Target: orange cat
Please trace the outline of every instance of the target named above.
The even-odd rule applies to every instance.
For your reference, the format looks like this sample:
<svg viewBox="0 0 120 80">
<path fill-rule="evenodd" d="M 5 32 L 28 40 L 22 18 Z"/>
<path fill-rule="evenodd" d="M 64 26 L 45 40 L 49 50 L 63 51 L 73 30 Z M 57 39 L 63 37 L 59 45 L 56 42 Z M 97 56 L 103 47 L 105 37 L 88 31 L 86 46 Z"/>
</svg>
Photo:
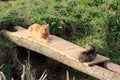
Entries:
<svg viewBox="0 0 120 80">
<path fill-rule="evenodd" d="M 35 23 L 36 24 L 32 24 L 28 29 L 28 31 L 31 37 L 33 37 L 38 40 L 40 41 L 47 42 L 50 34 L 49 29 L 48 25 L 49 26 L 48 24 L 44 25 L 40 25 Z"/>
</svg>

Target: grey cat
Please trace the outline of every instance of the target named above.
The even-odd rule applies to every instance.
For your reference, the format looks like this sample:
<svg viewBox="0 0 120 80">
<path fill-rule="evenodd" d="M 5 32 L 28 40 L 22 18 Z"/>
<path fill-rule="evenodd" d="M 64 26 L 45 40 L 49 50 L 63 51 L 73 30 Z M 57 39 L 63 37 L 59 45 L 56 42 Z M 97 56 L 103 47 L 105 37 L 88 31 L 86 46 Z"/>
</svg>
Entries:
<svg viewBox="0 0 120 80">
<path fill-rule="evenodd" d="M 84 62 L 88 62 L 93 61 L 96 57 L 96 51 L 94 45 L 91 43 L 86 45 L 86 50 L 80 53 L 79 57 L 79 61 L 83 63 Z"/>
</svg>

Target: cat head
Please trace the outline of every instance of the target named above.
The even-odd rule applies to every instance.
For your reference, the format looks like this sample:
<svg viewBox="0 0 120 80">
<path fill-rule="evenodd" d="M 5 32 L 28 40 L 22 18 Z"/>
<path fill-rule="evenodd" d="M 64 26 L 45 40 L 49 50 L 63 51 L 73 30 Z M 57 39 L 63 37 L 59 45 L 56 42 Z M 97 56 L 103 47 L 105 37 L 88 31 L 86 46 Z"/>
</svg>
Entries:
<svg viewBox="0 0 120 80">
<path fill-rule="evenodd" d="M 95 48 L 93 44 L 94 43 L 90 43 L 86 45 L 86 49 L 89 50 L 95 50 Z"/>
<path fill-rule="evenodd" d="M 49 24 L 45 24 L 47 25 L 42 25 L 41 30 L 40 28 L 40 32 L 44 34 L 49 33 Z"/>
</svg>

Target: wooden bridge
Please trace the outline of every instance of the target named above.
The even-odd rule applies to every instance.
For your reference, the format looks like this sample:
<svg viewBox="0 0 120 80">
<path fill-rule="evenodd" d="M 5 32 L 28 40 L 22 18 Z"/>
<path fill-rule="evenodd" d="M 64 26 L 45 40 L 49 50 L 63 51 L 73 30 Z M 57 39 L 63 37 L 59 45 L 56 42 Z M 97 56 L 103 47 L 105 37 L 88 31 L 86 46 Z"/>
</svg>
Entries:
<svg viewBox="0 0 120 80">
<path fill-rule="evenodd" d="M 32 38 L 28 38 L 29 36 L 27 30 L 21 27 L 18 26 L 13 29 L 18 30 L 15 32 L 11 32 L 6 30 L 2 30 L 1 33 L 6 37 L 11 40 L 18 45 L 29 49 L 37 52 L 51 58 L 56 60 L 60 62 L 77 70 L 85 73 L 89 75 L 97 78 L 103 80 L 120 80 L 120 66 L 111 62 L 110 61 L 109 63 L 110 59 L 101 55 L 97 54 L 97 58 L 94 61 L 86 63 L 80 63 L 78 60 L 78 56 L 80 52 L 84 50 L 85 49 L 81 47 L 65 40 L 56 36 L 52 35 L 50 35 L 50 39 L 48 43 L 46 43 L 40 42 Z M 96 64 L 98 64 L 101 63 L 103 64 L 103 66 L 99 66 Z"/>
</svg>

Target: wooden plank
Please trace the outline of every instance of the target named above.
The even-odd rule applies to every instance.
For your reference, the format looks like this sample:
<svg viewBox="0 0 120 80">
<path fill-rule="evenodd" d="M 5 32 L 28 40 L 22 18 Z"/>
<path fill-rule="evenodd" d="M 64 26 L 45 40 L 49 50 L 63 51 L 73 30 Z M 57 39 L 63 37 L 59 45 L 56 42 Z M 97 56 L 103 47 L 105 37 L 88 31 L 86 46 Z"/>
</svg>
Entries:
<svg viewBox="0 0 120 80">
<path fill-rule="evenodd" d="M 25 37 L 21 37 L 20 35 L 16 35 L 14 32 L 4 31 L 6 30 L 2 31 L 3 35 L 8 38 L 14 42 L 18 45 L 29 49 L 37 52 L 42 54 L 46 56 L 54 59 L 60 62 L 73 68 L 83 72 L 87 74 L 95 77 L 99 79 L 108 80 L 115 80 L 120 79 L 120 74 L 118 73 L 113 72 L 106 69 L 98 66 L 96 65 L 92 66 L 88 66 L 84 65 L 76 60 L 75 61 L 75 57 L 74 60 L 72 56 L 71 58 L 71 56 L 59 51 L 60 50 L 57 50 L 52 47 L 46 43 L 44 43 L 32 40 Z"/>
<path fill-rule="evenodd" d="M 90 62 L 86 62 L 82 64 L 84 64 L 88 66 L 89 66 L 100 63 L 106 62 L 110 61 L 110 59 L 106 57 L 102 56 L 98 54 L 97 55 L 97 56 L 95 60 Z"/>
<path fill-rule="evenodd" d="M 71 44 L 69 44 L 63 41 L 60 41 L 62 42 L 56 45 L 51 45 L 51 47 L 53 47 L 58 50 L 60 50 L 60 51 L 65 49 L 66 48 L 70 46 L 74 46 Z M 56 42 L 57 44 L 57 41 Z"/>
<path fill-rule="evenodd" d="M 67 41 L 58 37 L 56 37 L 52 35 L 50 35 L 50 41 L 47 43 L 43 43 L 44 42 L 37 41 L 33 38 L 30 37 L 29 40 L 33 41 L 34 43 L 34 41 L 38 43 L 39 44 L 40 43 L 41 45 L 41 43 L 45 46 L 46 46 L 54 50 L 58 51 L 58 52 L 67 56 L 74 60 L 78 61 L 79 63 L 78 56 L 81 54 L 79 53 L 85 49 L 81 47 L 73 44 L 73 43 Z M 111 60 L 109 58 L 98 55 L 97 56 L 97 57 L 94 61 L 90 62 L 83 63 L 88 66 L 89 66 L 93 65 L 107 61 Z M 30 36 L 27 31 L 28 30 L 19 30 L 21 31 L 13 32 L 13 35 L 21 37 L 28 39 L 29 38 L 26 38 Z M 68 48 L 71 47 L 72 47 L 72 49 Z"/>
<path fill-rule="evenodd" d="M 15 26 L 14 29 L 14 30 L 18 31 L 23 30 L 27 30 L 24 28 L 19 26 Z"/>
<path fill-rule="evenodd" d="M 111 59 L 108 58 L 103 56 L 99 55 L 99 53 L 94 61 L 91 61 L 91 62 L 85 62 L 85 63 L 82 63 L 88 66 L 94 65 L 97 64 L 101 62 L 102 63 L 102 62 L 105 62 L 104 65 L 107 68 L 111 70 L 116 71 L 120 73 L 120 66 L 113 63 L 108 62 Z M 79 56 L 79 53 L 78 54 L 74 54 L 74 52 L 72 52 L 71 50 L 78 48 L 79 49 L 79 46 L 74 46 L 74 45 L 67 45 L 67 44 L 64 44 L 64 42 L 67 43 L 61 39 L 60 42 L 56 43 L 56 44 L 50 43 L 53 44 L 52 46 L 59 45 L 62 47 L 61 45 L 64 45 L 65 48 L 63 48 L 63 51 L 67 51 L 67 50 L 69 51 L 72 52 L 71 54 L 73 53 L 73 55 L 72 56 L 77 59 L 78 56 Z M 20 31 L 20 30 L 27 30 L 26 29 L 19 26 L 16 26 L 14 27 L 15 30 Z M 56 42 L 59 41 L 59 39 L 55 37 L 53 37 L 51 36 L 51 37 L 54 38 L 56 41 L 53 42 Z M 61 49 L 57 46 L 58 47 L 58 49 Z M 67 54 L 70 52 L 66 53 Z M 113 67 L 113 66 L 115 66 Z M 21 32 L 20 32 L 21 33 Z M 21 34 L 20 34 L 21 35 Z M 25 35 L 24 35 L 25 36 Z M 63 44 L 62 43 L 63 43 Z M 68 43 L 69 44 L 69 43 Z M 78 50 L 79 51 L 79 50 Z M 81 51 L 81 50 L 80 50 Z"/>
</svg>

